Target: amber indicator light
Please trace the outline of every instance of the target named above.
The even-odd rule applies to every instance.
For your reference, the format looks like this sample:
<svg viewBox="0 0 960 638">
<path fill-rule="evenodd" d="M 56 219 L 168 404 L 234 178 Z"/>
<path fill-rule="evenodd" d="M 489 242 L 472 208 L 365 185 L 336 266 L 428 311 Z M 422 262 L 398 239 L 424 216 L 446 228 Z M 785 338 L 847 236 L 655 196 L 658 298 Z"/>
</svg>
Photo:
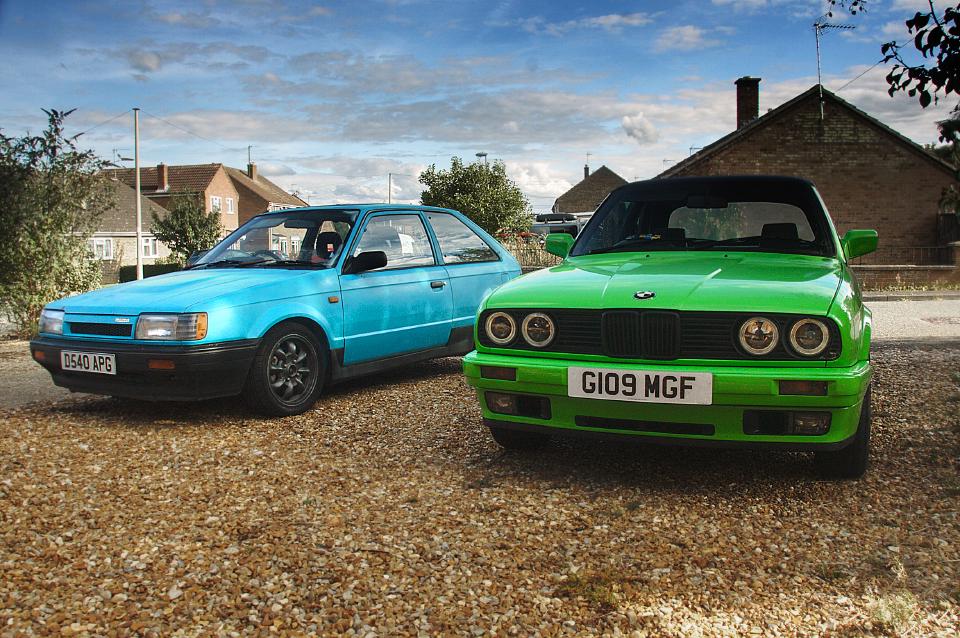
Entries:
<svg viewBox="0 0 960 638">
<path fill-rule="evenodd" d="M 489 379 L 516 381 L 516 368 L 493 366 L 481 366 L 480 369 L 481 373 L 481 377 Z"/>
<path fill-rule="evenodd" d="M 827 396 L 827 382 L 823 381 L 793 380 L 781 380 L 779 383 L 779 395 L 796 395 L 823 396 Z"/>
<path fill-rule="evenodd" d="M 175 365 L 174 361 L 170 360 L 160 359 L 148 359 L 148 368 L 155 370 L 175 370 Z"/>
</svg>

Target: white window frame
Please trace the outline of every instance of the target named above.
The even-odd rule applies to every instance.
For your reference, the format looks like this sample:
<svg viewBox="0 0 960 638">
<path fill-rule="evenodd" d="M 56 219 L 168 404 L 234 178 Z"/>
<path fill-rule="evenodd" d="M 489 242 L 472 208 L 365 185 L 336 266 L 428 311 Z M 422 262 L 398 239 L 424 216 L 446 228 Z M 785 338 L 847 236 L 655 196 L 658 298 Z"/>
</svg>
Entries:
<svg viewBox="0 0 960 638">
<path fill-rule="evenodd" d="M 141 246 L 142 256 L 145 258 L 154 258 L 158 256 L 158 249 L 157 238 L 149 236 L 143 236 Z"/>
<path fill-rule="evenodd" d="M 235 214 L 234 203 L 234 199 L 231 197 L 226 197 L 225 200 L 226 207 L 225 212 L 228 214 Z"/>
<path fill-rule="evenodd" d="M 93 255 L 92 259 L 105 261 L 113 259 L 113 240 L 109 237 L 93 237 L 88 240 L 88 246 Z M 97 251 L 98 243 L 101 250 L 99 256 Z"/>
<path fill-rule="evenodd" d="M 211 211 L 219 213 L 222 209 L 222 196 L 211 196 Z"/>
</svg>

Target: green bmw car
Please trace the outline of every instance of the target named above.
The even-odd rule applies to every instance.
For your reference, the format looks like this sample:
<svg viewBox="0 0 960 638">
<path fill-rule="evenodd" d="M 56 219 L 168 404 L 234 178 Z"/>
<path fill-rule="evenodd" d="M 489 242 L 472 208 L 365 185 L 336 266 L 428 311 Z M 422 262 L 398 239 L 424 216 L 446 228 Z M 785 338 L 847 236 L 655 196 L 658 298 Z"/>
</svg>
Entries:
<svg viewBox="0 0 960 638">
<path fill-rule="evenodd" d="M 815 452 L 818 466 L 825 476 L 856 479 L 866 471 L 870 442 L 871 319 L 848 261 L 876 249 L 877 233 L 870 230 L 852 230 L 839 238 L 819 194 L 808 180 L 786 177 L 746 176 L 659 179 L 628 184 L 610 193 L 576 240 L 568 234 L 550 234 L 546 241 L 547 251 L 565 258 L 561 264 L 520 277 L 496 289 L 481 306 L 476 325 L 476 349 L 463 360 L 468 383 L 477 389 L 485 423 L 495 440 L 506 449 L 531 449 L 544 445 L 554 433 L 651 440 L 664 443 L 728 447 L 762 447 Z"/>
</svg>

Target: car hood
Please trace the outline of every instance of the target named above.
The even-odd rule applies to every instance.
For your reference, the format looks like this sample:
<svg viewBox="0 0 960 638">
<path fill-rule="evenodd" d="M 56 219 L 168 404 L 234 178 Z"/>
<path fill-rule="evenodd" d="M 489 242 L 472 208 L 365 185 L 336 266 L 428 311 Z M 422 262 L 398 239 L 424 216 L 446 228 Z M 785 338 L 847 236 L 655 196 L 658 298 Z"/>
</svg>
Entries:
<svg viewBox="0 0 960 638">
<path fill-rule="evenodd" d="M 63 309 L 69 313 L 134 315 L 144 312 L 183 312 L 198 304 L 223 306 L 242 305 L 263 297 L 262 291 L 306 276 L 326 274 L 327 271 L 282 269 L 235 268 L 181 271 L 103 288 L 76 296 L 65 298 L 51 305 L 52 308 Z M 279 299 L 283 296 L 277 288 L 272 296 Z"/>
<path fill-rule="evenodd" d="M 648 254 L 620 253 L 570 258 L 557 266 L 526 275 L 502 286 L 488 300 L 487 307 L 552 308 L 647 308 L 712 311 L 793 312 L 826 315 L 841 281 L 842 265 L 837 259 L 799 255 L 780 255 L 767 253 L 661 252 Z M 639 292 L 652 292 L 656 295 L 646 300 L 637 300 L 634 295 Z"/>
</svg>

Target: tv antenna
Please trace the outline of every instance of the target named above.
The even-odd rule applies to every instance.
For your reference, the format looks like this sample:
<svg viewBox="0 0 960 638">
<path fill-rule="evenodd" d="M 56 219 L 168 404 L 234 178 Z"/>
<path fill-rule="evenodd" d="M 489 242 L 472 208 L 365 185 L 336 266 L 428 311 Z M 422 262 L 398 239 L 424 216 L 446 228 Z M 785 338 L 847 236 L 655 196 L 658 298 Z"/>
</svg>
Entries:
<svg viewBox="0 0 960 638">
<path fill-rule="evenodd" d="M 824 21 L 827 16 L 823 14 L 813 25 L 815 31 L 816 45 L 817 73 L 819 96 L 820 120 L 824 119 L 824 105 L 823 90 L 821 76 L 821 65 L 820 40 L 823 33 L 830 30 L 852 30 L 857 28 L 853 25 L 829 23 Z"/>
</svg>

